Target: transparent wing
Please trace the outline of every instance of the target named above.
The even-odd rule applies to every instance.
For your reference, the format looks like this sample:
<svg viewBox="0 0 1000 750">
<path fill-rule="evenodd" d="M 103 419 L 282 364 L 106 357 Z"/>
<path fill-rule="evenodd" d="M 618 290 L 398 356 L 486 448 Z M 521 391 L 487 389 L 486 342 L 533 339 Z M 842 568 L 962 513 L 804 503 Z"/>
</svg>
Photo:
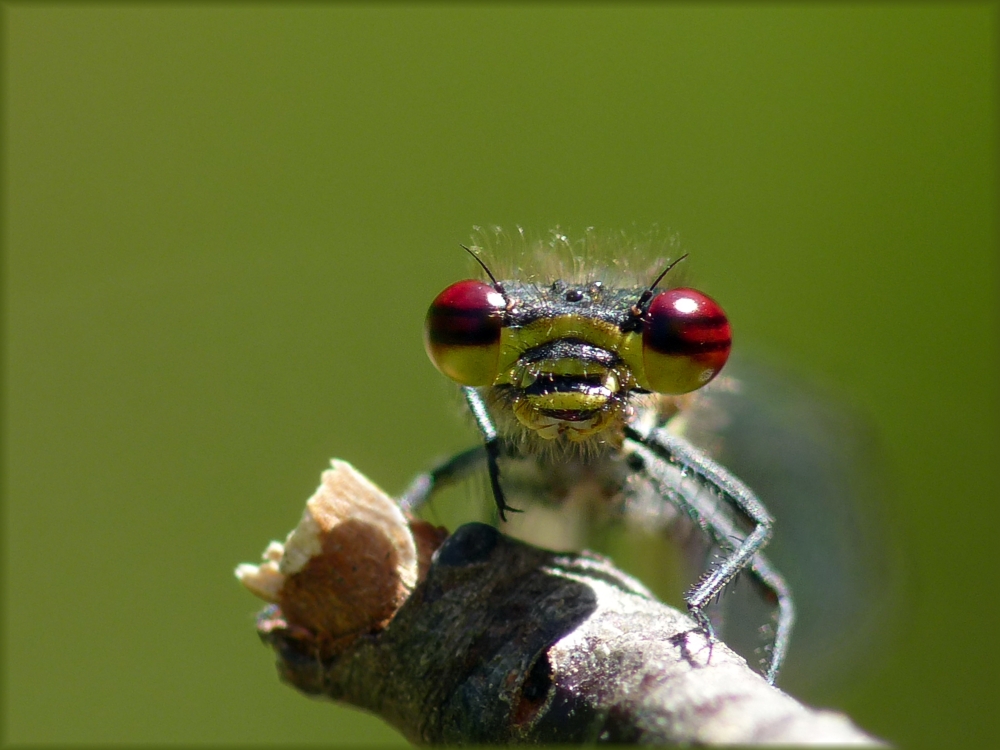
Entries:
<svg viewBox="0 0 1000 750">
<path fill-rule="evenodd" d="M 798 618 L 780 683 L 801 693 L 827 690 L 870 662 L 887 635 L 900 593 L 899 554 L 884 511 L 891 484 L 875 432 L 859 412 L 845 401 L 776 368 L 738 359 L 727 368 L 727 378 L 705 389 L 674 428 L 719 461 L 753 489 L 775 519 L 775 532 L 765 552 L 791 585 Z M 743 652 L 761 637 L 752 626 L 763 620 L 750 612 L 762 606 L 745 579 L 726 598 L 726 640 Z"/>
</svg>

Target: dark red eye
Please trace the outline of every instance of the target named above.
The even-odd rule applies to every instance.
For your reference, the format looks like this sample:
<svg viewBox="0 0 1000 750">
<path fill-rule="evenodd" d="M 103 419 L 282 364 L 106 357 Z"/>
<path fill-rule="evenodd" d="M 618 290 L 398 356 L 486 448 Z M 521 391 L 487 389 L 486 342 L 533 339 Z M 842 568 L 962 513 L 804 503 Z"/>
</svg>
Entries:
<svg viewBox="0 0 1000 750">
<path fill-rule="evenodd" d="M 659 293 L 651 302 L 644 317 L 643 340 L 643 357 L 646 379 L 650 388 L 657 392 L 676 395 L 693 391 L 709 382 L 722 368 L 728 358 L 731 346 L 731 332 L 729 322 L 721 307 L 711 298 L 695 289 L 678 288 Z"/>
<path fill-rule="evenodd" d="M 491 384 L 496 376 L 503 312 L 506 306 L 505 298 L 493 287 L 480 281 L 466 280 L 448 286 L 432 303 L 425 321 L 425 348 L 431 360 L 442 373 L 464 385 L 478 386 Z"/>
</svg>

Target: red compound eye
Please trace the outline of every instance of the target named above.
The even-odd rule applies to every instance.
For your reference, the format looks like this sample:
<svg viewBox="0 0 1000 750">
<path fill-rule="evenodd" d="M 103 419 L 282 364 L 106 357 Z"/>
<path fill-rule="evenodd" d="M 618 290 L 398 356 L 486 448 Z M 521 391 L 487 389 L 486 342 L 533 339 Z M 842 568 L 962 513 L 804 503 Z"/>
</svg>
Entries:
<svg viewBox="0 0 1000 750">
<path fill-rule="evenodd" d="M 430 307 L 425 322 L 425 348 L 432 362 L 444 374 L 463 385 L 478 386 L 491 384 L 495 380 L 500 347 L 502 317 L 506 304 L 504 297 L 493 287 L 480 281 L 466 280 L 451 285 L 438 295 Z"/>
<path fill-rule="evenodd" d="M 651 302 L 644 317 L 643 340 L 643 357 L 646 379 L 650 388 L 657 392 L 676 395 L 696 390 L 710 381 L 722 368 L 728 358 L 731 347 L 731 332 L 729 322 L 721 307 L 711 298 L 695 289 L 677 288 L 659 293 Z"/>
</svg>

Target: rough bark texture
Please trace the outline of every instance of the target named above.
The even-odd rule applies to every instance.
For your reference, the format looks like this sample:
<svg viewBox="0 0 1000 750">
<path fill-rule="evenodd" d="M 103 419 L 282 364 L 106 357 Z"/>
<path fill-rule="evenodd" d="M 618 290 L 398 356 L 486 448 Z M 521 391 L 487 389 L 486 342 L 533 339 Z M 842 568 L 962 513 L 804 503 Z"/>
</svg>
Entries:
<svg viewBox="0 0 1000 750">
<path fill-rule="evenodd" d="M 423 744 L 616 742 L 726 744 L 775 743 L 877 743 L 840 714 L 808 708 L 772 686 L 722 643 L 710 644 L 687 616 L 655 600 L 638 582 L 614 568 L 609 561 L 589 554 L 559 554 L 540 550 L 508 538 L 483 524 L 468 524 L 446 539 L 422 573 L 418 584 L 386 626 L 338 640 L 288 621 L 277 605 L 267 608 L 258 619 L 259 635 L 276 650 L 281 678 L 301 691 L 353 704 L 381 716 L 413 742 Z M 427 528 L 416 528 L 418 554 Z M 321 593 L 311 592 L 313 604 L 321 603 Z"/>
</svg>

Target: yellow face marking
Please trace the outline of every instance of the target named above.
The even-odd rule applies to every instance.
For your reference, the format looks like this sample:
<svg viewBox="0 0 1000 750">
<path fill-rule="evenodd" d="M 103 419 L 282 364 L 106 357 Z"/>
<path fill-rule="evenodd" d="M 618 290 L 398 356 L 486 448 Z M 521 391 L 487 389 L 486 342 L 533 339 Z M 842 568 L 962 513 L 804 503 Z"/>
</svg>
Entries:
<svg viewBox="0 0 1000 750">
<path fill-rule="evenodd" d="M 579 339 L 612 352 L 616 352 L 624 335 L 617 327 L 609 323 L 573 314 L 568 314 L 549 318 L 539 319 L 523 327 L 505 327 L 501 332 L 501 353 L 498 367 L 501 372 L 511 369 L 524 352 L 547 342 L 567 338 Z"/>
<path fill-rule="evenodd" d="M 638 387 L 646 388 L 641 332 L 624 332 L 612 323 L 575 313 L 539 319 L 520 327 L 505 327 L 501 329 L 497 375 L 492 385 L 512 385 L 518 390 L 508 396 L 511 408 L 518 421 L 542 439 L 551 440 L 562 437 L 574 442 L 586 442 L 592 436 L 622 422 L 630 412 L 622 401 L 614 398 L 622 392 Z M 528 351 L 542 345 L 564 339 L 578 340 L 616 355 L 620 361 L 612 367 L 567 356 L 522 363 L 521 358 Z M 600 384 L 584 391 L 563 391 L 541 394 L 524 393 L 538 378 L 546 376 L 600 378 Z M 560 419 L 555 413 L 562 412 L 592 412 L 584 419 Z"/>
<path fill-rule="evenodd" d="M 549 342 L 566 338 L 582 340 L 594 346 L 616 354 L 621 358 L 636 384 L 648 389 L 643 361 L 642 336 L 637 332 L 623 332 L 611 323 L 577 314 L 568 314 L 537 320 L 523 327 L 504 327 L 501 333 L 498 373 L 493 385 L 514 384 L 524 388 L 531 382 L 532 374 L 543 373 L 566 376 L 602 375 L 607 369 L 595 363 L 580 362 L 571 358 L 531 363 L 530 368 L 518 365 L 518 360 L 528 350 Z M 630 387 L 629 383 L 620 383 L 619 385 Z"/>
<path fill-rule="evenodd" d="M 537 409 L 554 410 L 589 411 L 601 408 L 606 404 L 611 394 L 607 393 L 588 393 L 559 392 L 543 395 L 526 396 L 527 401 Z"/>
<path fill-rule="evenodd" d="M 572 358 L 542 360 L 532 363 L 532 368 L 539 372 L 549 373 L 554 375 L 574 377 L 603 376 L 608 371 L 606 367 L 598 363 L 588 362 Z"/>
<path fill-rule="evenodd" d="M 621 417 L 613 410 L 598 410 L 586 420 L 576 421 L 561 420 L 538 411 L 526 400 L 516 401 L 513 407 L 514 414 L 520 423 L 534 432 L 534 434 L 546 440 L 553 440 L 565 435 L 571 442 L 586 442 L 591 436 L 604 430 Z"/>
</svg>

